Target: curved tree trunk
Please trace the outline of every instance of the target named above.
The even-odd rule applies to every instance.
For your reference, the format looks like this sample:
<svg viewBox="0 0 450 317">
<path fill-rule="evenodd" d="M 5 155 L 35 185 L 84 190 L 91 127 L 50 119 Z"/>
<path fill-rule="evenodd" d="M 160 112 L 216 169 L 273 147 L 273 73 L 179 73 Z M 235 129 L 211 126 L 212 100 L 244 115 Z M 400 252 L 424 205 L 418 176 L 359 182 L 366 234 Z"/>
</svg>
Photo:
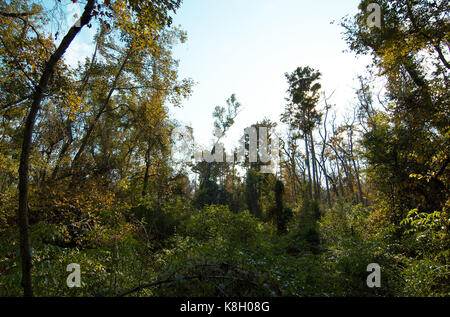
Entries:
<svg viewBox="0 0 450 317">
<path fill-rule="evenodd" d="M 72 26 L 62 41 L 57 49 L 51 56 L 46 64 L 42 75 L 33 95 L 33 101 L 25 123 L 23 140 L 20 159 L 19 174 L 19 200 L 18 217 L 20 233 L 20 252 L 22 268 L 22 285 L 24 289 L 24 296 L 29 297 L 33 296 L 33 291 L 31 278 L 32 260 L 28 214 L 29 176 L 29 159 L 31 150 L 32 138 L 35 123 L 43 97 L 44 93 L 47 89 L 51 78 L 54 72 L 56 65 L 60 60 L 67 49 L 82 27 L 90 22 L 95 3 L 95 0 L 89 0 L 86 5 L 78 27 L 77 25 Z"/>
</svg>

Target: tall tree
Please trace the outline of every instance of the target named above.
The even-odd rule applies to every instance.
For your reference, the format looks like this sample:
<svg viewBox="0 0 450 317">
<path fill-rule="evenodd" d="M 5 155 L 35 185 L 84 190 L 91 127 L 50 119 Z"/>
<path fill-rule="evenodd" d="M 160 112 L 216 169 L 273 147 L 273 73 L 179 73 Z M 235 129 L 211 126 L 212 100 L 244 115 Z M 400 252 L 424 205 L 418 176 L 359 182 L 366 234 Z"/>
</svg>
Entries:
<svg viewBox="0 0 450 317">
<path fill-rule="evenodd" d="M 32 259 L 29 230 L 28 209 L 29 183 L 29 161 L 34 127 L 42 103 L 45 98 L 49 85 L 52 80 L 57 66 L 61 61 L 64 54 L 82 28 L 91 23 L 94 15 L 99 15 L 113 17 L 114 24 L 124 31 L 124 35 L 129 37 L 131 45 L 134 50 L 147 50 L 152 49 L 152 43 L 142 34 L 155 34 L 170 21 L 167 11 L 176 9 L 179 5 L 180 1 L 164 0 L 150 3 L 145 1 L 130 0 L 127 7 L 127 1 L 105 2 L 103 6 L 94 0 L 88 0 L 79 21 L 69 29 L 59 45 L 51 54 L 43 66 L 31 96 L 31 103 L 24 127 L 19 169 L 19 200 L 18 215 L 20 231 L 20 238 L 22 265 L 22 282 L 25 296 L 33 296 L 32 282 L 31 277 Z M 28 14 L 6 14 L 2 17 L 21 19 Z M 138 25 L 140 32 L 136 31 Z M 38 33 L 36 38 L 41 38 Z"/>
<path fill-rule="evenodd" d="M 293 73 L 285 75 L 289 85 L 287 102 L 288 101 L 285 111 L 281 117 L 282 122 L 286 123 L 299 132 L 298 137 L 303 138 L 305 143 L 306 165 L 308 172 L 308 186 L 310 199 L 312 199 L 314 189 L 314 198 L 319 198 L 320 192 L 320 186 L 318 178 L 318 173 L 315 154 L 313 134 L 312 133 L 316 126 L 320 124 L 322 115 L 316 107 L 320 97 L 321 84 L 319 82 L 321 73 L 309 67 L 299 67 Z"/>
<path fill-rule="evenodd" d="M 22 262 L 22 283 L 24 290 L 24 296 L 30 297 L 33 296 L 32 282 L 31 277 L 32 259 L 29 229 L 28 210 L 29 177 L 28 179 L 29 169 L 29 159 L 31 148 L 33 130 L 38 113 L 40 109 L 41 103 L 55 69 L 56 65 L 60 60 L 67 49 L 80 30 L 91 21 L 92 13 L 94 9 L 95 1 L 89 0 L 86 5 L 80 20 L 80 24 L 72 26 L 56 50 L 50 57 L 45 65 L 41 76 L 32 97 L 32 103 L 27 117 L 25 123 L 19 170 L 19 201 L 18 214 L 20 233 L 20 246 Z"/>
<path fill-rule="evenodd" d="M 448 1 L 403 0 L 389 1 L 379 1 L 383 15 L 383 22 L 380 28 L 368 28 L 366 24 L 367 14 L 365 10 L 371 1 L 360 1 L 361 11 L 352 19 L 343 22 L 346 29 L 346 38 L 352 50 L 359 54 L 370 54 L 375 66 L 386 81 L 386 93 L 382 101 L 383 109 L 373 111 L 370 106 L 370 100 L 364 100 L 363 106 L 369 126 L 363 138 L 364 154 L 368 164 L 367 173 L 371 184 L 377 191 L 380 203 L 379 211 L 385 223 L 392 224 L 396 229 L 395 236 L 398 240 L 405 235 L 409 222 L 405 221 L 411 213 L 416 214 L 416 219 L 430 217 L 437 212 L 438 217 L 435 221 L 443 224 L 433 234 L 439 235 L 439 249 L 432 261 L 439 259 L 445 264 L 449 261 L 442 246 L 449 243 L 448 236 L 450 225 L 448 221 L 449 185 L 449 165 L 450 139 L 448 122 L 450 98 L 448 86 L 449 65 L 444 48 L 449 47 L 448 31 L 449 27 L 448 13 L 450 9 Z"/>
</svg>

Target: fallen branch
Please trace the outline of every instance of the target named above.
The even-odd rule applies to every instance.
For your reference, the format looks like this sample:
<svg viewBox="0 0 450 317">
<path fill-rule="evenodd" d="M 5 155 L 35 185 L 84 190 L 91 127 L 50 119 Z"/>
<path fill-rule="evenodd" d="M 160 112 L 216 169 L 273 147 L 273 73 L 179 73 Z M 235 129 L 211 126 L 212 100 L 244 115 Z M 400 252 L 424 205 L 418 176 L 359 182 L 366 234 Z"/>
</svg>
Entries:
<svg viewBox="0 0 450 317">
<path fill-rule="evenodd" d="M 6 12 L 0 11 L 0 15 L 6 17 L 17 18 L 29 16 L 37 14 L 34 12 L 26 12 L 18 13 Z"/>
<path fill-rule="evenodd" d="M 204 280 L 213 279 L 232 280 L 246 282 L 254 286 L 258 287 L 262 287 L 261 285 L 255 282 L 248 280 L 230 276 L 207 276 L 198 275 L 194 276 L 190 276 L 184 277 L 180 279 L 167 279 L 154 282 L 141 285 L 130 290 L 123 292 L 116 297 L 123 297 L 130 294 L 140 291 L 144 289 L 165 284 L 168 284 L 185 280 L 195 280 L 193 279 Z"/>
</svg>

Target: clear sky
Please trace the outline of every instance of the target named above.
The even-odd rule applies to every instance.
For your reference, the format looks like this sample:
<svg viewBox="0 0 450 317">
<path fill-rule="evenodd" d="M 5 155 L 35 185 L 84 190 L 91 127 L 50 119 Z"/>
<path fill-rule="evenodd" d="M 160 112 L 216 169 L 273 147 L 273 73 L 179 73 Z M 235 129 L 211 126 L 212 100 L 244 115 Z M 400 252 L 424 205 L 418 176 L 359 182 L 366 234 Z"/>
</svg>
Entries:
<svg viewBox="0 0 450 317">
<path fill-rule="evenodd" d="M 287 87 L 284 73 L 294 71 L 297 66 L 310 66 L 322 72 L 322 88 L 328 95 L 335 91 L 331 102 L 337 105 L 340 116 L 354 101 L 354 90 L 357 86 L 355 79 L 358 74 L 363 74 L 368 59 L 357 59 L 352 53 L 346 52 L 347 46 L 341 34 L 343 30 L 337 23 L 331 25 L 332 21 L 338 21 L 346 15 L 353 15 L 357 12 L 358 0 L 185 0 L 174 18 L 174 23 L 188 32 L 187 43 L 177 46 L 174 52 L 175 58 L 180 59 L 179 78 L 191 77 L 196 83 L 192 97 L 183 103 L 182 109 L 172 109 L 173 116 L 183 123 L 193 127 L 196 141 L 207 146 L 212 138 L 213 122 L 212 113 L 216 105 L 225 105 L 226 100 L 234 92 L 244 107 L 234 126 L 229 132 L 226 144 L 236 144 L 244 128 L 266 117 L 278 122 L 284 107 Z M 89 56 L 92 49 L 92 29 L 84 29 L 66 54 L 66 60 L 72 64 L 84 57 Z M 79 5 L 68 4 L 66 10 L 75 13 L 80 13 Z M 74 18 L 69 14 L 68 26 L 73 23 Z"/>
<path fill-rule="evenodd" d="M 318 1 L 304 0 L 185 0 L 174 18 L 174 24 L 179 25 L 188 32 L 188 41 L 175 50 L 175 57 L 180 60 L 180 77 L 191 77 L 197 84 L 194 88 L 193 96 L 185 102 L 183 108 L 172 111 L 177 119 L 193 127 L 196 140 L 201 143 L 207 143 L 212 139 L 213 122 L 212 113 L 216 105 L 225 105 L 225 101 L 233 92 L 244 107 L 229 135 L 228 141 L 234 144 L 240 137 L 244 128 L 266 117 L 278 121 L 284 108 L 287 86 L 284 73 L 294 71 L 297 66 L 310 66 L 322 72 L 322 87 L 328 95 L 335 91 L 331 102 L 337 105 L 339 112 L 345 111 L 354 100 L 354 89 L 358 86 L 354 80 L 358 74 L 363 74 L 367 59 L 357 59 L 352 53 L 343 53 L 347 46 L 341 34 L 343 30 L 337 23 L 330 24 L 349 14 L 353 15 L 357 12 L 359 0 L 322 0 Z"/>
</svg>

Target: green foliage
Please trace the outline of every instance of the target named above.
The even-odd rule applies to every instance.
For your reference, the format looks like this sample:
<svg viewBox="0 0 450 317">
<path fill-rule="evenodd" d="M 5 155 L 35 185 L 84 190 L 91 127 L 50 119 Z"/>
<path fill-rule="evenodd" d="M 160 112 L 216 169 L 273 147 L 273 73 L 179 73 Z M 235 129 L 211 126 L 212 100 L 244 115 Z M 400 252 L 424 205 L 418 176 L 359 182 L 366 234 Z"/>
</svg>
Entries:
<svg viewBox="0 0 450 317">
<path fill-rule="evenodd" d="M 414 260 L 416 259 L 405 259 L 406 264 L 406 268 L 401 272 L 403 280 L 405 281 L 405 286 L 403 290 L 401 290 L 401 295 L 415 297 L 446 297 L 450 296 L 449 278 L 450 268 L 448 265 L 438 264 L 434 261 L 429 259 Z"/>
<path fill-rule="evenodd" d="M 449 284 L 450 278 L 450 268 L 449 264 L 450 254 L 447 229 L 449 224 L 448 214 L 445 207 L 441 212 L 427 213 L 419 213 L 417 209 L 409 211 L 408 215 L 401 223 L 409 228 L 405 233 L 409 245 L 409 249 L 415 254 L 415 258 L 403 258 L 407 264 L 406 268 L 402 273 L 404 279 L 407 283 L 403 293 L 408 296 L 450 296 L 450 290 Z"/>
<path fill-rule="evenodd" d="M 317 221 L 320 217 L 319 203 L 315 201 L 304 200 L 300 206 L 294 212 L 294 219 L 291 223 L 289 232 L 285 239 L 286 246 L 285 247 L 288 253 L 295 255 L 307 252 L 307 253 L 318 254 L 320 251 L 320 240 Z"/>
<path fill-rule="evenodd" d="M 116 295 L 118 288 L 130 288 L 142 278 L 152 278 L 151 268 L 146 267 L 146 263 L 143 259 L 144 254 L 141 243 L 131 237 L 111 236 L 111 240 L 100 247 L 91 249 L 63 248 L 39 239 L 43 230 L 45 230 L 46 239 L 53 241 L 60 236 L 59 230 L 54 230 L 53 235 L 50 229 L 41 227 L 33 237 L 33 284 L 35 288 L 36 296 L 109 296 Z M 0 296 L 20 296 L 22 291 L 20 285 L 20 264 L 18 254 L 18 244 L 12 239 L 8 241 L 2 239 L 0 270 L 4 273 L 0 278 Z M 66 268 L 69 263 L 75 263 L 80 264 L 82 288 L 69 289 L 66 285 L 67 274 Z"/>
<path fill-rule="evenodd" d="M 263 225 L 258 223 L 258 221 L 247 211 L 236 213 L 229 210 L 228 207 L 216 206 L 212 205 L 206 207 L 202 210 L 193 214 L 187 226 L 187 231 L 189 235 L 199 240 L 206 240 L 213 239 L 216 241 L 224 240 L 231 244 L 236 243 L 242 245 L 250 245 L 255 241 L 251 240 L 264 229 Z"/>
<path fill-rule="evenodd" d="M 401 271 L 401 262 L 397 259 L 392 245 L 383 239 L 383 235 L 373 235 L 368 232 L 369 212 L 362 204 L 354 205 L 341 199 L 335 206 L 327 211 L 324 217 L 319 221 L 320 227 L 320 234 L 323 244 L 327 251 L 322 255 L 329 270 L 334 272 L 333 282 L 336 287 L 335 291 L 341 296 L 393 296 L 401 290 L 403 285 L 399 275 Z M 371 262 L 381 265 L 382 285 L 381 289 L 371 289 L 367 287 L 366 282 L 367 275 L 366 268 Z"/>
<path fill-rule="evenodd" d="M 332 136 L 327 132 L 329 105 L 325 102 L 325 117 L 318 107 L 321 101 L 320 71 L 301 66 L 285 76 L 289 86 L 287 104 L 280 120 L 288 125 L 288 136 L 279 153 L 281 160 L 275 175 L 260 172 L 261 162 L 218 163 L 175 163 L 169 149 L 178 142 L 170 137 L 177 124 L 170 116 L 169 105 L 179 106 L 192 92 L 193 80 L 178 78 L 178 62 L 173 55 L 174 44 L 185 42 L 187 33 L 173 26 L 170 14 L 180 7 L 180 0 L 104 0 L 94 11 L 94 24 L 99 26 L 94 39 L 94 54 L 71 69 L 63 59 L 58 62 L 40 103 L 41 108 L 31 138 L 29 197 L 25 209 L 29 215 L 32 255 L 32 284 L 36 296 L 115 296 L 137 288 L 133 296 L 450 296 L 449 106 L 447 81 L 450 66 L 443 48 L 448 47 L 448 1 L 380 0 L 384 22 L 381 29 L 366 27 L 368 0 L 360 1 L 360 12 L 343 22 L 351 51 L 372 56 L 374 67 L 385 83 L 386 94 L 378 96 L 382 108 L 375 106 L 370 84 L 362 79 L 353 120 L 337 127 L 331 122 Z M 18 169 L 24 122 L 41 73 L 56 45 L 47 10 L 33 1 L 16 0 L 0 2 L 0 267 L 0 296 L 22 295 L 17 201 Z M 213 114 L 217 145 L 234 124 L 242 106 L 232 94 L 224 107 L 216 106 Z M 67 288 L 67 264 L 76 263 L 81 267 L 82 288 Z M 366 283 L 368 264 L 381 265 L 381 288 L 369 288 Z M 278 123 L 265 119 L 250 126 L 253 128 L 267 127 L 270 142 Z M 250 136 L 243 137 L 245 159 L 250 157 Z M 321 142 L 314 139 L 318 128 Z M 191 171 L 199 176 L 195 181 Z"/>
<path fill-rule="evenodd" d="M 152 200 L 146 197 L 142 201 L 137 207 L 132 208 L 131 213 L 135 219 L 137 219 L 143 231 L 142 233 L 146 239 L 156 244 L 164 243 L 176 233 L 186 225 L 185 223 L 188 219 L 191 210 L 185 206 L 181 201 L 177 201 L 166 203 L 162 205 L 156 203 Z"/>
<path fill-rule="evenodd" d="M 446 243 L 447 233 L 445 229 L 448 225 L 449 220 L 445 212 L 419 213 L 417 209 L 415 209 L 410 211 L 407 217 L 402 222 L 403 225 L 407 225 L 410 229 L 405 232 L 406 235 L 410 235 L 416 240 L 415 247 L 416 251 L 422 256 L 430 255 L 434 255 L 443 259 L 448 259 L 449 253 L 448 246 Z"/>
<path fill-rule="evenodd" d="M 276 229 L 262 223 L 246 211 L 238 214 L 230 212 L 227 207 L 219 206 L 211 206 L 194 215 L 186 232 L 187 237 L 177 237 L 172 249 L 163 250 L 158 257 L 158 262 L 163 272 L 160 280 L 175 279 L 176 283 L 171 283 L 155 290 L 155 294 L 163 296 L 305 296 L 324 295 L 322 287 L 327 284 L 326 276 L 322 274 L 321 267 L 318 259 L 308 255 L 296 257 L 287 254 L 280 237 L 275 233 Z M 194 279 L 189 278 L 199 275 L 204 278 Z"/>
</svg>

